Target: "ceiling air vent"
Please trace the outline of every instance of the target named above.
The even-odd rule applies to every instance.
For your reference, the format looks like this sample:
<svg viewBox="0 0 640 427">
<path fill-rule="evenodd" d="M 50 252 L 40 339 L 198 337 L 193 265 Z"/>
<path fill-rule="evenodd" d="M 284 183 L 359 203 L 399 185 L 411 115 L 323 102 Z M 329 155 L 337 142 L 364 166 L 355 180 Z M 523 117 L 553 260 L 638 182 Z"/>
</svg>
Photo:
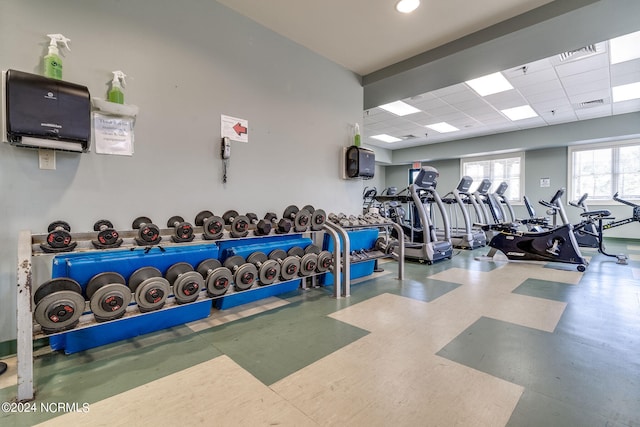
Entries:
<svg viewBox="0 0 640 427">
<path fill-rule="evenodd" d="M 418 137 L 418 136 L 412 134 L 406 135 L 399 137 L 404 140 L 409 139 L 419 138 Z"/>
<path fill-rule="evenodd" d="M 560 62 L 564 62 L 593 55 L 602 51 L 601 47 L 595 44 L 591 44 L 581 48 L 561 53 L 559 56 Z"/>
<path fill-rule="evenodd" d="M 575 105 L 575 109 L 584 109 L 599 106 L 604 104 L 604 99 L 596 99 L 594 100 L 586 101 Z"/>
</svg>

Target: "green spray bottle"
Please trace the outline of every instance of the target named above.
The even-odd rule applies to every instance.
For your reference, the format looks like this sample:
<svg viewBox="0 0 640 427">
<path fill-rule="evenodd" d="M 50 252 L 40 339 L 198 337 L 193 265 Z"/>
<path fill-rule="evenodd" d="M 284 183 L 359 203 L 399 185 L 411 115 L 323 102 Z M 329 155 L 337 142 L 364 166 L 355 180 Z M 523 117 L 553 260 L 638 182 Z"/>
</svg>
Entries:
<svg viewBox="0 0 640 427">
<path fill-rule="evenodd" d="M 50 44 L 48 48 L 48 54 L 44 56 L 44 62 L 43 66 L 44 76 L 58 80 L 62 80 L 62 61 L 59 55 L 58 43 L 63 43 L 66 48 L 71 51 L 67 42 L 72 41 L 61 34 L 49 34 L 46 36 L 50 38 Z"/>
<path fill-rule="evenodd" d="M 123 72 L 118 70 L 119 71 L 113 71 L 113 78 L 111 84 L 111 88 L 108 92 L 108 101 L 115 103 L 122 104 L 124 103 L 124 95 L 123 88 L 125 84 L 125 80 L 126 76 Z"/>
</svg>

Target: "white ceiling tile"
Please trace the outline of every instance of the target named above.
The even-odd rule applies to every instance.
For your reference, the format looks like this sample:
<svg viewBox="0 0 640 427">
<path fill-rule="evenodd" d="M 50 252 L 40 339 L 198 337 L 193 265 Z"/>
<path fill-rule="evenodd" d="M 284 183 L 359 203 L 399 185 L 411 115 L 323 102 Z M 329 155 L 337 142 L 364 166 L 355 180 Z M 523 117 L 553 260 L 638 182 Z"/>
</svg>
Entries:
<svg viewBox="0 0 640 427">
<path fill-rule="evenodd" d="M 555 80 L 550 80 L 520 87 L 515 87 L 525 97 L 529 95 L 543 92 L 558 91 L 564 90 L 563 89 L 562 85 L 558 79 L 553 79 Z"/>
<path fill-rule="evenodd" d="M 459 92 L 463 92 L 469 90 L 468 86 L 464 83 L 460 83 L 458 84 L 447 87 L 435 90 L 431 92 L 435 97 L 442 97 L 448 95 L 454 94 Z"/>
<path fill-rule="evenodd" d="M 613 87 L 632 83 L 640 81 L 640 68 L 636 72 L 620 74 L 612 75 L 611 80 L 611 86 Z"/>
<path fill-rule="evenodd" d="M 608 89 L 599 90 L 578 94 L 569 97 L 570 102 L 573 104 L 577 104 L 594 100 L 601 99 L 610 98 L 612 92 Z"/>
<path fill-rule="evenodd" d="M 633 60 L 611 65 L 610 70 L 612 77 L 625 74 L 634 74 L 640 72 L 640 58 Z"/>
<path fill-rule="evenodd" d="M 460 111 L 449 105 L 445 105 L 440 107 L 431 109 L 425 110 L 426 112 L 434 117 L 438 117 L 440 116 L 455 113 Z"/>
<path fill-rule="evenodd" d="M 545 120 L 541 117 L 534 117 L 526 119 L 520 120 L 514 122 L 515 125 L 522 129 L 533 127 L 541 126 L 546 124 Z"/>
<path fill-rule="evenodd" d="M 478 99 L 478 95 L 473 91 L 465 87 L 465 90 L 463 90 L 453 93 L 440 96 L 440 99 L 444 101 L 449 104 L 455 104 L 471 100 Z"/>
<path fill-rule="evenodd" d="M 631 100 L 613 103 L 612 108 L 613 114 L 622 114 L 640 111 L 640 99 L 634 99 L 636 100 Z"/>
<path fill-rule="evenodd" d="M 518 91 L 514 90 L 503 92 L 491 95 L 485 97 L 485 100 L 499 110 L 520 106 L 528 103 L 522 95 Z"/>
<path fill-rule="evenodd" d="M 544 118 L 544 120 L 548 122 L 562 120 L 566 121 L 567 119 L 576 120 L 578 119 L 573 109 L 567 109 L 569 110 L 557 111 L 554 114 L 550 111 L 545 111 L 539 112 L 540 116 Z"/>
<path fill-rule="evenodd" d="M 418 101 L 412 101 L 411 104 L 422 111 L 426 111 L 430 109 L 438 108 L 449 105 L 443 101 L 438 98 L 434 97 L 432 98 L 426 99 Z"/>
<path fill-rule="evenodd" d="M 604 67 L 565 76 L 559 78 L 564 86 L 571 85 L 585 85 L 596 81 L 605 80 L 609 79 L 609 67 Z"/>
<path fill-rule="evenodd" d="M 535 72 L 528 72 L 525 74 L 518 75 L 508 78 L 514 87 L 520 87 L 539 83 L 551 80 L 556 80 L 558 77 L 553 67 Z"/>
<path fill-rule="evenodd" d="M 547 102 L 557 101 L 559 102 L 567 98 L 567 97 L 564 91 L 548 91 L 550 92 L 545 92 L 534 94 L 529 94 L 526 98 L 531 105 Z"/>
<path fill-rule="evenodd" d="M 546 122 L 550 125 L 565 123 L 577 121 L 578 120 L 577 116 L 573 113 L 572 114 L 560 115 L 552 117 L 545 117 Z"/>
<path fill-rule="evenodd" d="M 553 111 L 551 110 L 560 111 L 568 110 L 572 111 L 573 109 L 572 105 L 569 101 L 569 99 L 565 97 L 565 98 L 556 99 L 556 100 L 534 103 L 530 104 L 534 110 L 539 111 Z"/>
<path fill-rule="evenodd" d="M 607 116 L 611 115 L 612 109 L 611 104 L 602 106 L 576 110 L 576 114 L 580 120 L 588 119 Z"/>
<path fill-rule="evenodd" d="M 584 72 L 586 70 L 594 70 L 600 68 L 609 68 L 609 57 L 607 53 L 599 54 L 563 63 L 555 67 L 557 73 L 560 78 L 570 75 Z"/>
<path fill-rule="evenodd" d="M 475 98 L 468 100 L 459 102 L 451 105 L 461 111 L 467 113 L 471 111 L 486 111 L 492 107 L 484 100 L 477 96 Z"/>
<path fill-rule="evenodd" d="M 583 85 L 579 84 L 573 85 L 569 85 L 565 86 L 565 90 L 567 94 L 570 98 L 577 95 L 584 93 L 606 90 L 608 91 L 610 87 L 610 80 L 608 79 L 591 82 Z"/>
</svg>

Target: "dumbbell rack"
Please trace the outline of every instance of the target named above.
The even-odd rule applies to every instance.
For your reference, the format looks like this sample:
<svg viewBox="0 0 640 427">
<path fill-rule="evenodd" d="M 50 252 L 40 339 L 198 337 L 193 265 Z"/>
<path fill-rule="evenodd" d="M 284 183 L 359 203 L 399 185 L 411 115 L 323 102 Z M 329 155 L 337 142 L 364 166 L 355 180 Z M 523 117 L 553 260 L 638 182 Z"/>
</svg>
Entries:
<svg viewBox="0 0 640 427">
<path fill-rule="evenodd" d="M 17 401 L 32 401 L 34 397 L 33 366 L 33 340 L 63 334 L 70 331 L 57 332 L 45 335 L 38 324 L 33 321 L 34 306 L 32 295 L 36 288 L 35 275 L 33 269 L 36 259 L 38 264 L 51 263 L 57 254 L 46 253 L 40 248 L 40 244 L 46 241 L 47 234 L 33 234 L 28 230 L 21 230 L 18 237 L 17 292 L 17 372 L 18 382 Z M 78 243 L 73 253 L 112 253 L 118 251 L 124 254 L 128 251 L 161 250 L 160 247 L 185 247 L 199 245 L 216 245 L 222 242 L 238 242 L 240 247 L 243 240 L 268 239 L 283 236 L 291 237 L 304 235 L 313 236 L 325 232 L 333 238 L 336 243 L 333 253 L 333 263 L 332 272 L 335 276 L 334 295 L 337 299 L 344 294 L 341 290 L 341 255 L 339 249 L 339 233 L 325 224 L 322 230 L 316 231 L 296 232 L 288 234 L 271 234 L 263 236 L 248 236 L 244 238 L 231 238 L 227 227 L 221 240 L 205 240 L 201 237 L 203 227 L 194 227 L 194 233 L 197 237 L 190 243 L 172 243 L 170 237 L 174 229 L 161 229 L 162 242 L 158 245 L 147 247 L 137 245 L 134 240 L 138 231 L 123 231 L 119 233 L 124 242 L 119 248 L 109 249 L 95 249 L 90 241 L 95 238 L 96 233 L 71 233 L 72 238 Z M 260 286 L 254 284 L 250 289 L 236 292 L 231 287 L 224 295 L 209 297 L 205 292 L 201 292 L 200 297 L 193 303 L 178 305 L 173 297 L 167 298 L 166 304 L 159 310 L 143 313 L 138 312 L 135 304 L 128 307 L 125 314 L 122 318 L 102 323 L 97 322 L 91 312 L 84 312 L 78 323 L 71 331 L 86 329 L 115 322 L 125 322 L 133 317 L 150 316 L 165 311 L 178 309 L 182 307 L 205 303 L 209 303 L 205 317 L 210 313 L 212 300 L 228 297 L 237 294 L 243 294 L 287 282 L 281 281 L 272 285 Z M 314 284 L 317 276 L 325 272 L 293 279 L 288 282 L 301 280 L 305 289 L 307 278 L 311 278 Z M 350 287 L 346 281 L 345 288 Z"/>
<path fill-rule="evenodd" d="M 343 285 L 341 296 L 346 297 L 350 297 L 351 273 L 351 264 L 374 260 L 392 256 L 381 251 L 367 251 L 367 255 L 366 259 L 362 258 L 354 259 L 351 254 L 349 231 L 373 229 L 379 230 L 383 229 L 388 236 L 388 227 L 394 228 L 397 232 L 399 237 L 398 258 L 398 280 L 404 280 L 404 234 L 402 229 L 397 223 L 383 220 L 376 223 L 352 225 L 341 225 L 328 221 L 325 224 L 325 228 L 331 229 L 338 233 L 340 240 L 334 238 L 335 242 L 341 241 L 341 249 L 336 252 L 342 252 L 344 259 L 342 266 L 342 281 Z M 334 274 L 334 280 L 338 283 L 337 287 L 340 288 L 340 272 Z M 334 251 L 336 251 L 338 245 L 337 242 Z"/>
</svg>

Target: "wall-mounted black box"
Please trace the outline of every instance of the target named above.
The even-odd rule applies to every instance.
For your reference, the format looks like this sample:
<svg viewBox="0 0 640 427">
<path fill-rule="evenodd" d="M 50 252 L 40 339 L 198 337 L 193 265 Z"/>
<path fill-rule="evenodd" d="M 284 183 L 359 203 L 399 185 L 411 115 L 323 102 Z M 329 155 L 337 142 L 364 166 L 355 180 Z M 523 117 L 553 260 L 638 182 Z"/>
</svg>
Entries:
<svg viewBox="0 0 640 427">
<path fill-rule="evenodd" d="M 346 160 L 345 164 L 346 170 L 346 176 L 349 178 L 359 178 L 370 179 L 374 177 L 375 167 L 375 155 L 373 151 L 368 149 L 357 146 L 350 146 L 346 151 Z"/>
</svg>

